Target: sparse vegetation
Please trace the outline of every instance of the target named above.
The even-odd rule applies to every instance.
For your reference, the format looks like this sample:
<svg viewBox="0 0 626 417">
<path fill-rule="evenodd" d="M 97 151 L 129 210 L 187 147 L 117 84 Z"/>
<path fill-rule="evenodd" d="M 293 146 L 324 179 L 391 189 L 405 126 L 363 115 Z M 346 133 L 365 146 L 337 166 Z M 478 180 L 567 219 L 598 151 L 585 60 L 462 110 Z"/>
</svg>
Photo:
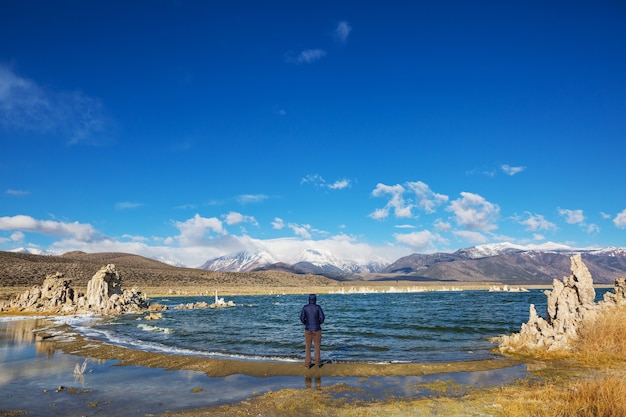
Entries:
<svg viewBox="0 0 626 417">
<path fill-rule="evenodd" d="M 264 271 L 245 273 L 207 271 L 193 268 L 178 268 L 150 259 L 135 255 L 120 253 L 100 253 L 90 254 L 79 252 L 73 252 L 59 256 L 42 256 L 0 251 L 0 299 L 7 299 L 28 289 L 35 285 L 41 285 L 46 275 L 61 272 L 72 281 L 72 286 L 79 291 L 86 289 L 87 283 L 102 266 L 111 263 L 115 264 L 123 279 L 125 288 L 136 288 L 149 296 L 166 295 L 212 295 L 216 289 L 222 294 L 246 294 L 258 292 L 260 288 L 266 293 L 274 289 L 293 289 L 294 292 L 306 287 L 323 289 L 339 285 L 338 282 L 322 276 L 293 274 L 279 271 Z"/>
</svg>

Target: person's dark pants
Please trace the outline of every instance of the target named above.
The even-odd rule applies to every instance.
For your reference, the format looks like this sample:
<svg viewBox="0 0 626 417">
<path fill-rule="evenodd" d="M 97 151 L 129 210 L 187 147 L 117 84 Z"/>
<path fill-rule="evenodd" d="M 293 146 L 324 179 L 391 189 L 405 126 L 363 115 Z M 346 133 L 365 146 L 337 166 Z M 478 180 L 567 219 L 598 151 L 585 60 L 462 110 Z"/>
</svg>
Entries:
<svg viewBox="0 0 626 417">
<path fill-rule="evenodd" d="M 314 348 L 314 354 L 315 364 L 321 365 L 321 353 L 320 349 L 322 334 L 321 330 L 317 331 L 305 330 L 305 366 L 311 366 L 311 345 L 313 342 Z"/>
</svg>

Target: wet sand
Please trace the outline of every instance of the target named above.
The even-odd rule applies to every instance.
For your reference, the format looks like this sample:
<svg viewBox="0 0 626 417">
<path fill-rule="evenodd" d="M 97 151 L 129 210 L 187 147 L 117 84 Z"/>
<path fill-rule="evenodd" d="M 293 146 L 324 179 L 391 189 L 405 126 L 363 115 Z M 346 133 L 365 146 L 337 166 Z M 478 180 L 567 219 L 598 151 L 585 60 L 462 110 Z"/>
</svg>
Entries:
<svg viewBox="0 0 626 417">
<path fill-rule="evenodd" d="M 344 362 L 326 363 L 321 367 L 305 368 L 302 363 L 286 362 L 229 360 L 141 351 L 86 340 L 80 335 L 75 333 L 66 325 L 54 328 L 54 332 L 62 331 L 62 335 L 53 336 L 51 331 L 42 331 L 39 335 L 42 341 L 66 353 L 101 359 L 118 359 L 121 365 L 128 365 L 175 370 L 185 370 L 200 371 L 211 377 L 225 377 L 231 375 L 240 374 L 257 377 L 292 376 L 335 377 L 403 376 L 482 371 L 512 367 L 520 364 L 520 362 L 508 359 L 439 363 L 412 363 L 382 364 L 362 362 Z"/>
<path fill-rule="evenodd" d="M 86 376 L 96 389 L 83 394 L 102 412 L 105 403 L 113 401 L 105 391 L 111 391 L 110 385 L 129 387 L 120 396 L 131 395 L 130 399 L 122 400 L 121 405 L 132 403 L 132 396 L 153 398 L 154 406 L 136 410 L 138 414 L 109 412 L 105 415 L 142 415 L 169 410 L 178 411 L 238 402 L 259 393 L 288 388 L 305 389 L 317 385 L 346 384 L 359 386 L 361 390 L 370 391 L 367 395 L 376 397 L 382 391 L 381 382 L 394 387 L 390 395 L 396 395 L 408 381 L 426 381 L 428 375 L 438 378 L 462 380 L 474 384 L 500 383 L 504 380 L 520 377 L 524 372 L 521 362 L 505 359 L 444 363 L 382 364 L 358 362 L 325 363 L 322 367 L 306 368 L 300 362 L 241 361 L 167 354 L 134 350 L 85 339 L 66 324 L 59 324 L 49 319 L 29 319 L 13 322 L 11 333 L 14 344 L 31 342 L 38 356 L 44 356 L 48 362 L 39 363 L 42 359 L 30 358 L 31 366 L 50 366 L 50 361 L 63 368 L 63 378 L 71 377 L 71 367 L 88 357 L 93 374 Z M 49 387 L 39 400 L 50 402 L 50 390 L 58 387 Z M 84 411 L 88 405 L 76 408 L 78 415 L 91 415 Z M 81 393 L 81 383 L 76 383 L 70 387 L 76 392 Z M 15 378 L 6 384 L 19 383 L 20 370 Z M 96 375 L 103 380 L 96 383 Z M 25 368 L 30 360 L 25 358 Z M 174 387 L 185 391 L 176 392 Z M 98 391 L 105 386 L 106 390 Z"/>
</svg>

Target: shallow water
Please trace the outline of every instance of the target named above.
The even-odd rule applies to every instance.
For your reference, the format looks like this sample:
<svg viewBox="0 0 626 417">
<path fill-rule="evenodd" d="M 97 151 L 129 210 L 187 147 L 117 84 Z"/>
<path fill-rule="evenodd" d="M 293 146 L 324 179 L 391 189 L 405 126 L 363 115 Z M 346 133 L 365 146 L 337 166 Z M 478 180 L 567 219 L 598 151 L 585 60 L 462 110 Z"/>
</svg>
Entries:
<svg viewBox="0 0 626 417">
<path fill-rule="evenodd" d="M 94 360 L 89 358 L 83 375 L 75 376 L 73 372 L 76 365 L 83 363 L 86 358 L 50 350 L 48 344 L 36 341 L 33 331 L 42 327 L 43 320 L 24 318 L 20 320 L 0 320 L 0 410 L 26 409 L 39 416 L 80 416 L 103 415 L 114 417 L 135 416 L 211 406 L 241 401 L 254 395 L 287 388 L 313 389 L 342 383 L 357 390 L 343 390 L 335 395 L 349 399 L 371 400 L 391 396 L 398 398 L 443 394 L 430 391 L 422 385 L 438 380 L 453 381 L 466 385 L 479 386 L 502 384 L 525 375 L 525 366 L 521 366 L 487 371 L 403 377 L 342 378 L 336 377 L 311 378 L 295 377 L 256 378 L 243 375 L 234 375 L 223 378 L 214 378 L 197 371 L 174 371 L 134 366 L 118 366 L 115 360 Z"/>
<path fill-rule="evenodd" d="M 544 311 L 546 297 L 540 290 L 526 292 L 449 291 L 443 292 L 351 294 L 323 294 L 318 296 L 318 302 L 323 308 L 326 316 L 322 343 L 324 359 L 337 362 L 348 361 L 388 362 L 440 362 L 491 359 L 497 356 L 490 351 L 494 346 L 489 338 L 518 331 L 522 323 L 528 320 L 529 304 L 534 303 L 539 312 Z M 234 296 L 226 299 L 236 303 L 236 307 L 216 309 L 170 310 L 163 312 L 163 319 L 155 321 L 137 321 L 137 316 L 120 316 L 108 321 L 86 322 L 78 325 L 78 330 L 93 338 L 133 348 L 183 354 L 254 360 L 300 361 L 303 356 L 303 327 L 299 321 L 299 312 L 308 297 L 300 295 Z M 180 304 L 202 301 L 213 302 L 213 297 L 189 297 L 185 298 L 151 300 L 173 307 Z"/>
</svg>

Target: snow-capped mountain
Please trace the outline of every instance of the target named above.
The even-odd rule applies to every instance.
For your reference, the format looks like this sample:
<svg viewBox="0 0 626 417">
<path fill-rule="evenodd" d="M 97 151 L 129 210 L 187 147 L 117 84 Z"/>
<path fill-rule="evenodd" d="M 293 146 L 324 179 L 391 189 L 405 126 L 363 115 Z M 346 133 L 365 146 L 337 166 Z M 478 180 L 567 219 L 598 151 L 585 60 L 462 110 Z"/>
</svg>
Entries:
<svg viewBox="0 0 626 417">
<path fill-rule="evenodd" d="M 183 268 L 187 266 L 176 260 L 167 258 L 160 256 L 150 258 L 158 261 L 171 266 Z"/>
<path fill-rule="evenodd" d="M 252 253 L 244 251 L 223 256 L 209 260 L 199 268 L 202 269 L 211 271 L 236 272 L 248 272 L 277 262 L 269 253 L 262 251 Z"/>
<path fill-rule="evenodd" d="M 380 272 L 389 264 L 381 261 L 374 261 L 363 265 L 351 260 L 340 259 L 328 252 L 318 249 L 308 248 L 299 253 L 295 258 L 290 260 L 278 259 L 265 251 L 253 252 L 240 252 L 208 260 L 199 268 L 204 270 L 217 271 L 248 272 L 257 269 L 288 269 L 297 273 L 308 273 L 337 276 L 370 272 Z"/>
<path fill-rule="evenodd" d="M 559 279 L 568 274 L 570 266 L 570 257 L 575 254 L 581 254 L 596 283 L 611 283 L 617 278 L 626 276 L 626 248 L 584 249 L 577 249 L 562 245 L 551 243 L 523 246 L 503 243 L 464 248 L 452 253 L 414 254 L 398 259 L 387 267 L 384 272 L 391 274 L 401 274 L 418 279 L 453 280 L 460 281 L 497 281 L 511 283 L 549 283 L 555 278 Z"/>
<path fill-rule="evenodd" d="M 568 246 L 551 242 L 546 242 L 542 244 L 519 245 L 507 242 L 500 243 L 479 245 L 472 247 L 460 249 L 453 253 L 472 259 L 476 259 L 500 255 L 508 253 L 535 251 L 550 253 L 579 252 L 582 250 L 572 248 Z"/>
<path fill-rule="evenodd" d="M 54 256 L 59 254 L 53 251 L 45 250 L 44 250 L 36 248 L 29 248 L 19 247 L 21 248 L 17 248 L 10 250 L 10 252 L 28 254 L 38 255 L 49 256 Z"/>
</svg>

